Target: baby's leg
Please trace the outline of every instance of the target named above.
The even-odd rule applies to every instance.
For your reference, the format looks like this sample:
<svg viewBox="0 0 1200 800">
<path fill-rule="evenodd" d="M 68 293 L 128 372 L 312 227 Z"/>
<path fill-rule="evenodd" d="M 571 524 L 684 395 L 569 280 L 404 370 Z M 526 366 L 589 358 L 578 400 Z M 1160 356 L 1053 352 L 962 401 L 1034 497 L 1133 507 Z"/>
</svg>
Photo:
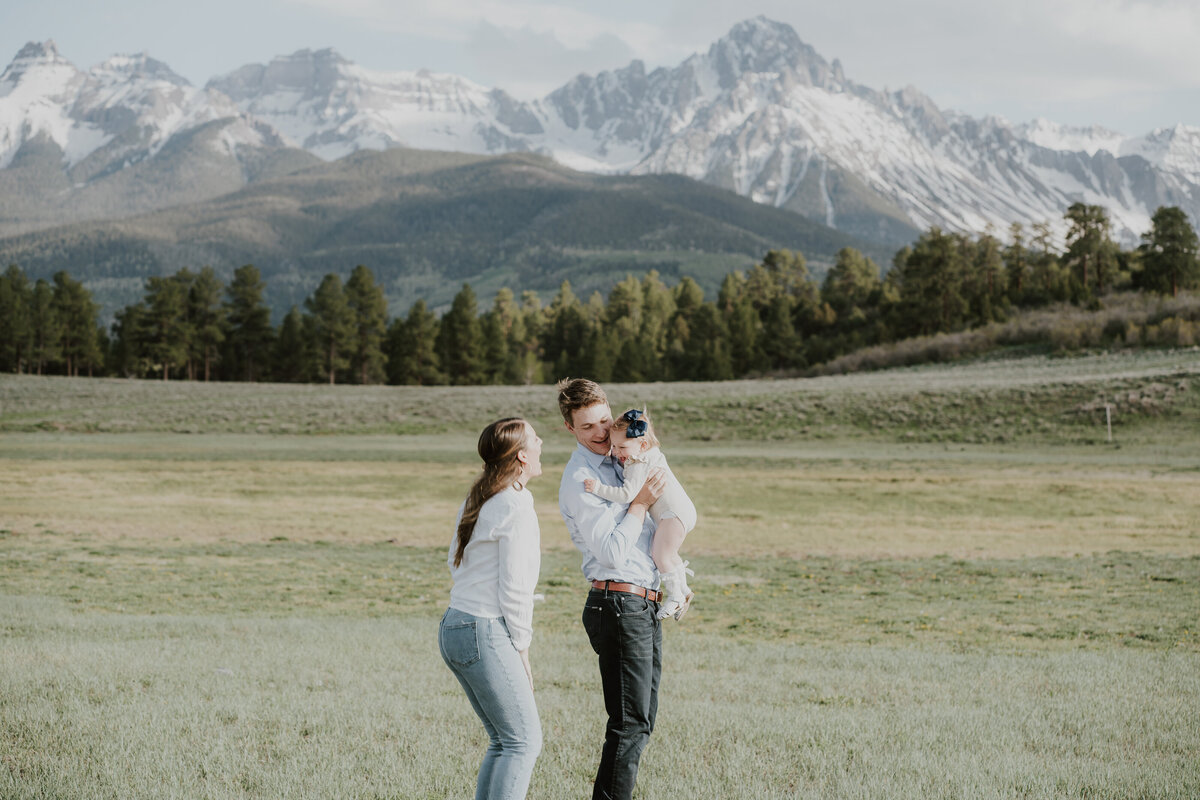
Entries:
<svg viewBox="0 0 1200 800">
<path fill-rule="evenodd" d="M 679 518 L 671 517 L 663 517 L 657 527 L 652 542 L 652 557 L 660 573 L 669 573 L 684 563 L 679 556 L 679 550 L 686 536 L 686 528 Z"/>
</svg>

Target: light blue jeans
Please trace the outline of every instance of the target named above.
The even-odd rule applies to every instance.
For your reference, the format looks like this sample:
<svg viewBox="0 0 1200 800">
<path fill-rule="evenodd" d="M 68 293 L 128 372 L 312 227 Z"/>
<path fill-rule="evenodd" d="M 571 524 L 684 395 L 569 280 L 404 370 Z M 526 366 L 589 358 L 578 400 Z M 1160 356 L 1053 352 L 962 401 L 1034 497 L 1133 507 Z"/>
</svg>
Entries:
<svg viewBox="0 0 1200 800">
<path fill-rule="evenodd" d="M 472 706 L 484 725 L 490 741 L 480 768 L 474 800 L 524 800 L 534 765 L 542 745 L 542 734 L 532 688 L 503 618 L 476 617 L 451 608 L 444 614 L 439 630 L 439 646 L 442 657 L 461 684 Z"/>
</svg>

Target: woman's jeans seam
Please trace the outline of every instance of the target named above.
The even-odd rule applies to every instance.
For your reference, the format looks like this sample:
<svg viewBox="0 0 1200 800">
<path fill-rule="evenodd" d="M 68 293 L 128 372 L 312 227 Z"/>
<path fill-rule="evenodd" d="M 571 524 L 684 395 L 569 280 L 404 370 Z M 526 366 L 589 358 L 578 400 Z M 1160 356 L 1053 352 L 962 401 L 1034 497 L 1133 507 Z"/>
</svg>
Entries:
<svg viewBox="0 0 1200 800">
<path fill-rule="evenodd" d="M 535 700 L 521 661 L 502 618 L 475 617 L 455 609 L 448 609 L 439 628 L 439 645 L 443 659 L 459 681 L 488 733 L 489 744 L 481 764 L 476 790 L 476 800 L 518 800 L 525 797 L 534 764 L 541 748 L 542 738 Z M 473 647 L 477 658 L 471 660 Z"/>
</svg>

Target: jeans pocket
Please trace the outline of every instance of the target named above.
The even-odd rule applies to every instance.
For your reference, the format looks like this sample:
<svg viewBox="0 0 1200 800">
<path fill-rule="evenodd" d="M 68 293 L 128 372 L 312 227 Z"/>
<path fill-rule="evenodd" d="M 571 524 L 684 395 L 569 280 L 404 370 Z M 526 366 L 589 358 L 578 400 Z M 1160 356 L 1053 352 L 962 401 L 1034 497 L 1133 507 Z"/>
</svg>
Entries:
<svg viewBox="0 0 1200 800">
<path fill-rule="evenodd" d="M 598 648 L 598 638 L 600 635 L 602 627 L 602 618 L 604 614 L 604 609 L 602 606 L 588 602 L 585 606 L 582 615 L 582 622 L 585 630 L 594 649 Z"/>
<path fill-rule="evenodd" d="M 480 652 L 476 622 L 472 620 L 441 626 L 439 639 L 442 655 L 447 664 L 454 667 L 465 668 L 480 660 Z"/>
</svg>

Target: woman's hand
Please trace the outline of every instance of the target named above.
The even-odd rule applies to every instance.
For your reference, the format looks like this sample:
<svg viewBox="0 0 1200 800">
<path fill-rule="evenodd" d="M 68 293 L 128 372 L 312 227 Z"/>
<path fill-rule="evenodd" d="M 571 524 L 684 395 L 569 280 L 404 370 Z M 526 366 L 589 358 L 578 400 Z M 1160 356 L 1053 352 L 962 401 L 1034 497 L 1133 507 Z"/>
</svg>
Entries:
<svg viewBox="0 0 1200 800">
<path fill-rule="evenodd" d="M 534 687 L 531 667 L 529 659 L 529 650 L 527 648 L 518 652 L 521 659 L 524 669 L 532 691 Z"/>
</svg>

